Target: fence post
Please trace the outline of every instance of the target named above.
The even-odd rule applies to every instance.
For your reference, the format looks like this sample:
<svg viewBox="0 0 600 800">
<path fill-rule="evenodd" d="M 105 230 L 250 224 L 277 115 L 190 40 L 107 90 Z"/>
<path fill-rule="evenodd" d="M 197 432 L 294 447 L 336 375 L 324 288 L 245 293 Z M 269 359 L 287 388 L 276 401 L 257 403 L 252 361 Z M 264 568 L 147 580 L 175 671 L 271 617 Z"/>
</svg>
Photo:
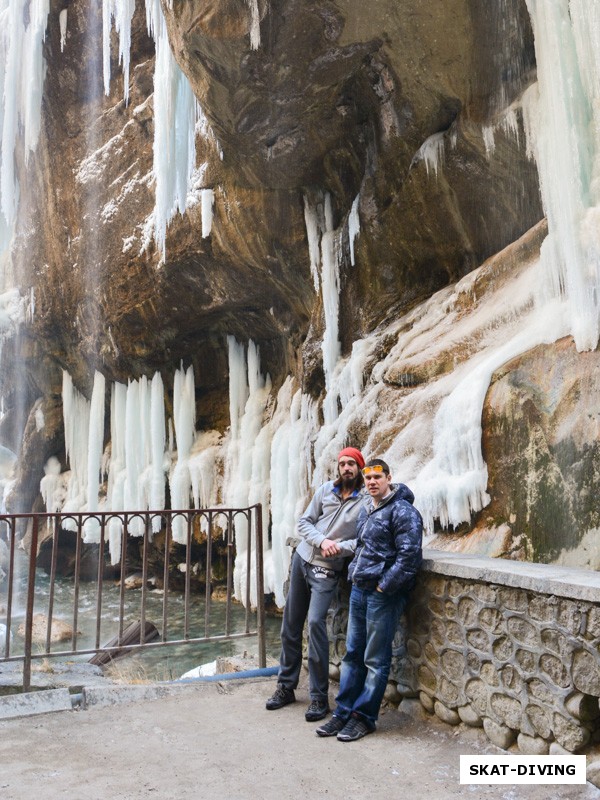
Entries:
<svg viewBox="0 0 600 800">
<path fill-rule="evenodd" d="M 266 647 L 265 624 L 265 612 L 263 562 L 263 539 L 262 516 L 262 506 L 260 503 L 255 506 L 256 522 L 256 569 L 257 591 L 257 630 L 259 667 L 263 668 L 266 667 Z"/>
<path fill-rule="evenodd" d="M 38 543 L 38 516 L 33 517 L 28 576 L 24 650 L 23 675 L 23 692 L 28 692 L 31 686 L 31 665 L 32 643 L 32 632 L 35 592 L 35 578 Z"/>
</svg>

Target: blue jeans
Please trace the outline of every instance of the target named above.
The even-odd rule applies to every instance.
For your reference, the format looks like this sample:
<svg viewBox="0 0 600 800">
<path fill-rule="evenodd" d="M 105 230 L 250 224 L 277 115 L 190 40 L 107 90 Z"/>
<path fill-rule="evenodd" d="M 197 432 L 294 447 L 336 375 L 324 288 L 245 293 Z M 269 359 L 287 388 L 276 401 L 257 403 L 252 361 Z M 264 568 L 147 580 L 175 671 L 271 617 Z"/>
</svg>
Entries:
<svg viewBox="0 0 600 800">
<path fill-rule="evenodd" d="M 334 715 L 346 721 L 352 714 L 359 716 L 374 729 L 387 683 L 392 657 L 392 645 L 400 617 L 406 605 L 407 595 L 402 591 L 389 595 L 373 590 L 360 589 L 353 585 L 350 597 L 350 606 L 346 644 L 347 650 L 342 662 L 339 692 L 336 698 L 337 705 Z"/>
<path fill-rule="evenodd" d="M 293 554 L 290 571 L 290 585 L 285 605 L 281 631 L 282 646 L 278 679 L 279 684 L 294 690 L 298 685 L 302 662 L 302 642 L 304 623 L 308 620 L 308 657 L 309 689 L 311 700 L 328 700 L 329 663 L 329 641 L 327 631 L 327 615 L 330 604 L 339 581 L 340 573 L 304 561 L 297 553 Z"/>
</svg>

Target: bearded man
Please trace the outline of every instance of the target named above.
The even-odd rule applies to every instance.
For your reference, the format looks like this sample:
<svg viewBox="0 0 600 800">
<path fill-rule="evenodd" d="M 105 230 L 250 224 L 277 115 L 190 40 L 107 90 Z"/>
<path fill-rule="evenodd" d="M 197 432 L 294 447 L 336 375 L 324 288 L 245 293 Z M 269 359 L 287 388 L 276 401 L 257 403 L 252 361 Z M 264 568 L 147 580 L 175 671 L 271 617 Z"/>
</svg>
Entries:
<svg viewBox="0 0 600 800">
<path fill-rule="evenodd" d="M 352 583 L 345 654 L 342 663 L 337 705 L 331 720 L 315 730 L 317 735 L 323 737 L 335 736 L 342 742 L 354 741 L 374 732 L 392 661 L 392 644 L 400 618 L 405 608 L 422 562 L 422 517 L 413 505 L 414 495 L 403 483 L 393 484 L 388 464 L 381 459 L 371 459 L 362 471 L 369 499 L 360 514 L 357 527 L 358 535 L 354 558 L 348 569 L 348 577 Z"/>
<path fill-rule="evenodd" d="M 363 481 L 361 470 L 366 462 L 357 448 L 347 447 L 338 454 L 338 478 L 320 486 L 298 523 L 297 529 L 301 540 L 293 554 L 290 569 L 290 583 L 284 611 L 281 633 L 282 646 L 276 691 L 266 703 L 267 710 L 276 710 L 294 702 L 302 663 L 302 636 L 305 622 L 308 618 L 308 661 L 310 704 L 305 714 L 307 722 L 322 720 L 330 711 L 328 699 L 329 677 L 329 643 L 326 624 L 327 613 L 347 559 L 353 555 L 356 545 L 356 524 L 364 499 L 362 491 Z"/>
</svg>

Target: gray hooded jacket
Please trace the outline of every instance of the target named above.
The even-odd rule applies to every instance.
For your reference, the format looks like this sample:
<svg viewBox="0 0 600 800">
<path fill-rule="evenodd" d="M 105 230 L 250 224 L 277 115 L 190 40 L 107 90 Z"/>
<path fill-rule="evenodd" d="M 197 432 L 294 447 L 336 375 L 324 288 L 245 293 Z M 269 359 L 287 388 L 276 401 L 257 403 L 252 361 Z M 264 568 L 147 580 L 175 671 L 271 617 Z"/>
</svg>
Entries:
<svg viewBox="0 0 600 800">
<path fill-rule="evenodd" d="M 364 503 L 364 493 L 360 490 L 355 490 L 351 496 L 343 500 L 340 489 L 334 485 L 334 481 L 329 481 L 318 488 L 309 505 L 299 521 L 297 529 L 301 539 L 296 551 L 305 561 L 334 570 L 341 570 L 347 557 L 352 556 L 356 546 L 356 528 L 358 515 Z M 325 558 L 320 549 L 320 545 L 326 539 L 336 541 L 343 552 L 339 556 Z"/>
</svg>

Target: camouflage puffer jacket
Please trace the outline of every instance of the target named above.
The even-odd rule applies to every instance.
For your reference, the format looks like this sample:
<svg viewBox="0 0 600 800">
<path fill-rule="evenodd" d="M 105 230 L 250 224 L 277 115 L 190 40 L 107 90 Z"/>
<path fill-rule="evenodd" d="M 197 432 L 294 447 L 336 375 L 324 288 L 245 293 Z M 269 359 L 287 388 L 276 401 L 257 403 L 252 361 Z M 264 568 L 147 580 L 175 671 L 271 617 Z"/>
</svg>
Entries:
<svg viewBox="0 0 600 800">
<path fill-rule="evenodd" d="M 378 588 L 388 595 L 400 590 L 406 591 L 412 588 L 422 561 L 422 519 L 420 513 L 413 507 L 414 495 L 404 484 L 392 485 L 392 494 L 387 497 L 375 508 L 372 502 L 361 509 L 357 523 L 358 535 L 355 554 L 348 570 L 348 577 L 357 587 L 367 589 Z"/>
</svg>

